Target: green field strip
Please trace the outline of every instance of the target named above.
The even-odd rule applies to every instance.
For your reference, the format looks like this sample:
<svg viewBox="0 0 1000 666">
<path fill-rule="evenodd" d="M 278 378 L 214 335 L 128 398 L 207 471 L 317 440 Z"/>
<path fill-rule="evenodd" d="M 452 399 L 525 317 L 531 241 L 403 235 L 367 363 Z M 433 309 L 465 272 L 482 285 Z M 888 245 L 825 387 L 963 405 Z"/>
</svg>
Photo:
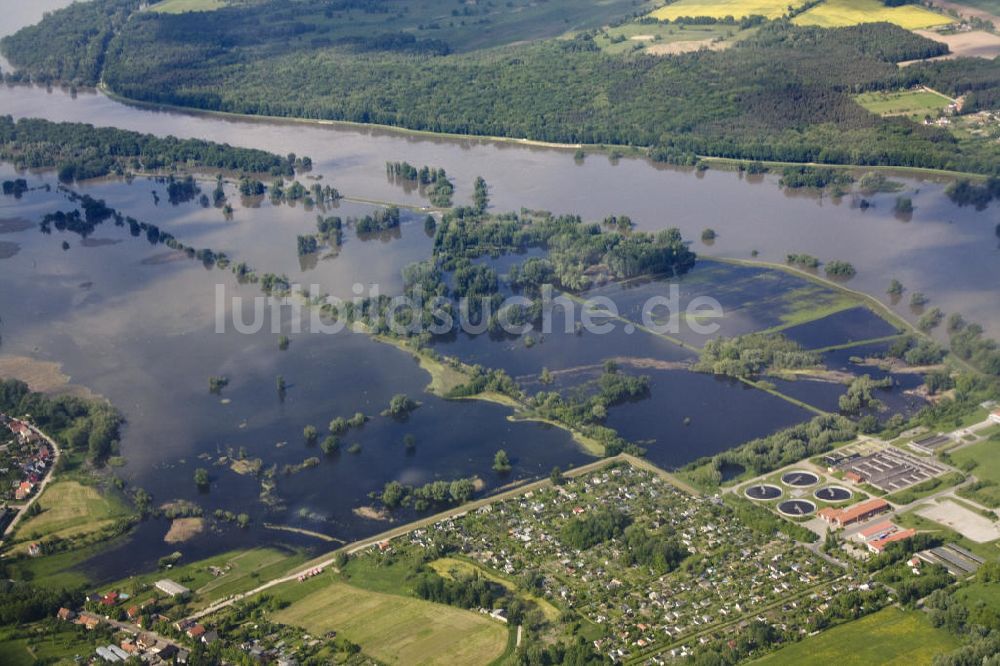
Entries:
<svg viewBox="0 0 1000 666">
<path fill-rule="evenodd" d="M 893 342 L 906 336 L 903 334 L 892 335 L 849 342 L 810 350 L 817 353 L 823 353 L 848 349 L 873 344 L 878 344 L 886 342 Z"/>
</svg>

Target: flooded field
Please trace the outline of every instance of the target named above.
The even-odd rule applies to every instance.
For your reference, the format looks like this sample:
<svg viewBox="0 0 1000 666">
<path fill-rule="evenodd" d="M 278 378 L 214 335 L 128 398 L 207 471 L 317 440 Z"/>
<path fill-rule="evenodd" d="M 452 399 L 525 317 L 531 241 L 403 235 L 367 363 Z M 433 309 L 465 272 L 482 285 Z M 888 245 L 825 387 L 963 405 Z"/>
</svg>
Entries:
<svg viewBox="0 0 1000 666">
<path fill-rule="evenodd" d="M 216 333 L 217 288 L 248 303 L 260 287 L 240 283 L 230 271 L 207 265 L 106 221 L 85 236 L 38 227 L 44 214 L 77 208 L 52 173 L 20 173 L 3 163 L 0 179 L 26 178 L 32 191 L 0 200 L 0 358 L 40 362 L 53 380 L 109 398 L 127 417 L 120 450 L 128 462 L 115 473 L 152 493 L 157 505 L 179 499 L 194 501 L 209 514 L 216 509 L 251 513 L 251 529 L 214 528 L 183 545 L 187 555 L 202 555 L 268 539 L 323 546 L 314 539 L 266 530 L 264 523 L 304 528 L 344 541 L 383 530 L 387 524 L 368 508 L 387 480 L 416 484 L 476 475 L 482 493 L 590 460 L 565 431 L 533 422 L 510 422 L 511 409 L 482 401 L 446 401 L 423 390 L 431 379 L 408 354 L 359 334 L 295 335 L 289 310 L 256 334 Z M 542 209 L 598 220 L 607 215 L 630 215 L 640 230 L 679 227 L 687 239 L 698 239 L 706 227 L 718 233 L 714 241 L 691 243 L 699 255 L 783 263 L 788 252 L 853 262 L 859 273 L 846 285 L 882 299 L 890 277 L 930 296 L 930 305 L 961 313 L 1000 334 L 995 207 L 981 211 L 953 206 L 936 180 L 900 177 L 917 210 L 907 222 L 892 215 L 894 194 L 875 194 L 864 209 L 851 194 L 841 199 L 779 189 L 776 175 L 753 177 L 715 170 L 702 173 L 595 153 L 575 162 L 572 150 L 481 139 L 443 138 L 376 128 L 255 120 L 139 108 L 90 91 L 0 86 L 0 112 L 212 140 L 312 157 L 314 167 L 304 182 L 330 184 L 348 197 L 327 209 L 244 199 L 227 184 L 233 215 L 194 200 L 171 204 L 164 183 L 144 178 L 77 183 L 68 187 L 171 234 L 187 245 L 211 250 L 343 299 L 356 295 L 355 285 L 398 294 L 402 267 L 431 256 L 432 238 L 423 225 L 429 202 L 419 188 L 402 188 L 385 175 L 386 160 L 445 168 L 456 184 L 455 202 L 468 203 L 476 175 L 490 183 L 491 211 Z M 690 372 L 698 350 L 712 336 L 776 330 L 814 350 L 892 336 L 898 329 L 841 292 L 780 270 L 701 260 L 693 271 L 673 281 L 645 280 L 594 287 L 585 296 L 606 296 L 617 304 L 621 325 L 605 336 L 576 331 L 516 336 L 454 334 L 433 341 L 434 350 L 473 364 L 505 369 L 527 392 L 586 388 L 610 360 L 625 373 L 650 377 L 649 396 L 609 409 L 606 424 L 645 448 L 651 461 L 671 468 L 836 408 L 844 383 L 813 378 L 774 379 L 771 394 L 732 379 Z M 675 284 L 681 308 L 700 297 L 713 297 L 726 313 L 710 337 L 682 325 L 677 333 L 656 336 L 640 328 L 642 304 L 653 296 L 668 296 Z M 368 238 L 347 227 L 341 249 L 298 256 L 296 236 L 315 232 L 317 215 L 356 218 L 384 204 L 404 205 L 398 230 Z M 177 546 L 163 542 L 169 523 L 154 519 L 85 566 L 100 578 L 149 568 Z M 313 424 L 324 436 L 330 419 L 360 411 L 372 418 L 345 436 L 341 452 L 327 457 L 304 441 L 302 428 Z M 889 372 L 855 361 L 885 350 L 884 342 L 822 352 L 828 369 L 882 378 Z M 879 395 L 891 412 L 914 410 L 919 374 L 894 374 L 895 386 Z M 0 34 L 32 22 L 56 3 L 19 3 L 17 14 L 4 18 Z M 399 392 L 422 403 L 405 421 L 378 415 Z M 265 493 L 259 478 L 232 462 L 235 456 L 275 469 L 275 486 Z M 492 455 L 502 447 L 514 463 L 509 476 L 491 471 Z M 543 250 L 488 260 L 501 273 Z M 199 490 L 191 478 L 197 466 L 211 471 L 208 491 Z M 230 379 L 218 396 L 208 392 L 210 376 Z M 212 191 L 214 174 L 203 174 L 202 191 Z M 915 322 L 904 301 L 894 312 Z M 287 350 L 278 348 L 282 334 L 291 337 Z M 552 328 L 563 331 L 559 313 Z"/>
</svg>

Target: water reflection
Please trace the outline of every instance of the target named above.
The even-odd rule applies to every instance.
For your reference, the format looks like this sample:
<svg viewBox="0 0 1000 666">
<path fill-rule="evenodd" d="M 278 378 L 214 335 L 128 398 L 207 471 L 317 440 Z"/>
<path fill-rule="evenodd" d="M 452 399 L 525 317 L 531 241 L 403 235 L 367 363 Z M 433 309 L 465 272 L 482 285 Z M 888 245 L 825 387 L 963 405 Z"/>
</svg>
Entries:
<svg viewBox="0 0 1000 666">
<path fill-rule="evenodd" d="M 908 289 L 926 292 L 937 306 L 981 321 L 993 335 L 1000 335 L 1000 305 L 991 286 L 1000 280 L 994 233 L 995 206 L 982 211 L 954 206 L 943 194 L 944 184 L 924 177 L 893 175 L 905 184 L 902 192 L 866 195 L 870 208 L 851 207 L 852 196 L 837 200 L 811 191 L 778 189 L 776 175 L 752 176 L 712 169 L 696 174 L 692 170 L 653 164 L 642 158 L 623 156 L 616 166 L 592 154 L 581 163 L 574 162 L 572 150 L 473 138 L 445 138 L 371 127 L 309 124 L 164 111 L 126 105 L 94 92 L 81 92 L 74 101 L 66 91 L 19 86 L 0 88 L 0 103 L 8 114 L 100 124 L 181 137 L 202 137 L 284 153 L 308 154 L 314 159 L 313 175 L 319 175 L 348 196 L 418 206 L 429 205 L 418 189 L 407 192 L 383 178 L 386 160 L 443 167 L 456 182 L 455 203 L 470 202 L 474 177 L 482 175 L 491 186 L 491 203 L 496 210 L 542 209 L 600 219 L 608 215 L 629 215 L 643 230 L 679 226 L 687 238 L 697 238 L 707 226 L 720 233 L 710 252 L 714 255 L 749 258 L 755 249 L 758 259 L 783 262 L 788 253 L 806 252 L 826 261 L 837 259 L 852 262 L 859 271 L 851 286 L 883 299 L 890 278 L 899 278 Z M 895 197 L 901 194 L 912 198 L 914 210 L 908 223 L 894 216 Z M 914 321 L 916 317 L 904 308 L 898 313 Z"/>
</svg>

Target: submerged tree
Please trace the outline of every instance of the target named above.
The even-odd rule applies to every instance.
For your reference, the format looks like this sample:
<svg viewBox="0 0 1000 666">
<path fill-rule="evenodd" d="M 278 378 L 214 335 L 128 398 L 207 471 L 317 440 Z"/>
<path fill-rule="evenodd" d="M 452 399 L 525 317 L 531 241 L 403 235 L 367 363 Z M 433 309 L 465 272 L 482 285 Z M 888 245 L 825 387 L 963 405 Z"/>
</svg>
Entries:
<svg viewBox="0 0 1000 666">
<path fill-rule="evenodd" d="M 228 385 L 229 379 L 224 376 L 209 377 L 209 387 L 210 393 L 218 395 L 221 394 L 222 389 Z"/>
<path fill-rule="evenodd" d="M 417 408 L 420 404 L 403 394 L 396 394 L 391 399 L 388 407 L 382 413 L 383 416 L 389 416 L 393 418 L 400 419 L 404 418 L 411 412 Z"/>
<path fill-rule="evenodd" d="M 197 468 L 194 473 L 194 480 L 197 486 L 203 489 L 208 487 L 210 479 L 209 478 L 209 474 L 207 470 L 203 468 Z"/>
<path fill-rule="evenodd" d="M 473 204 L 476 211 L 480 214 L 485 213 L 489 203 L 489 195 L 488 186 L 485 180 L 480 176 L 476 178 L 474 185 Z"/>
<path fill-rule="evenodd" d="M 495 453 L 492 469 L 501 474 L 510 472 L 512 468 L 510 460 L 505 450 L 501 449 Z"/>
<path fill-rule="evenodd" d="M 316 428 L 312 425 L 308 425 L 304 427 L 303 434 L 305 440 L 308 445 L 313 445 L 317 442 L 318 436 L 318 432 Z"/>
<path fill-rule="evenodd" d="M 331 455 L 340 449 L 340 441 L 338 437 L 334 435 L 329 435 L 325 437 L 320 446 L 324 454 Z"/>
</svg>

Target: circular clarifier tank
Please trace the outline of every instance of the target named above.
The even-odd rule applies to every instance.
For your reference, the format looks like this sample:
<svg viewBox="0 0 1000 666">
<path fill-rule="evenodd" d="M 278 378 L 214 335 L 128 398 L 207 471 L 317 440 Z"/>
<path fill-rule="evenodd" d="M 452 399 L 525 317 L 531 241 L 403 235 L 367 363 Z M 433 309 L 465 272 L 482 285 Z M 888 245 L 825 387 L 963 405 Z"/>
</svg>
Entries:
<svg viewBox="0 0 1000 666">
<path fill-rule="evenodd" d="M 814 473 L 802 470 L 793 470 L 782 475 L 781 480 L 785 485 L 793 487 L 807 487 L 818 483 L 819 477 Z"/>
<path fill-rule="evenodd" d="M 827 502 L 840 502 L 848 500 L 852 497 L 851 491 L 846 488 L 839 486 L 825 486 L 814 491 L 814 497 L 819 500 Z"/>
<path fill-rule="evenodd" d="M 744 494 L 749 498 L 753 500 L 763 501 L 776 499 L 782 495 L 782 490 L 777 486 L 769 484 L 761 484 L 757 485 L 751 485 L 744 490 Z"/>
<path fill-rule="evenodd" d="M 808 500 L 796 499 L 781 502 L 777 507 L 779 512 L 785 515 L 793 517 L 807 516 L 813 513 L 816 509 L 815 504 Z"/>
</svg>

